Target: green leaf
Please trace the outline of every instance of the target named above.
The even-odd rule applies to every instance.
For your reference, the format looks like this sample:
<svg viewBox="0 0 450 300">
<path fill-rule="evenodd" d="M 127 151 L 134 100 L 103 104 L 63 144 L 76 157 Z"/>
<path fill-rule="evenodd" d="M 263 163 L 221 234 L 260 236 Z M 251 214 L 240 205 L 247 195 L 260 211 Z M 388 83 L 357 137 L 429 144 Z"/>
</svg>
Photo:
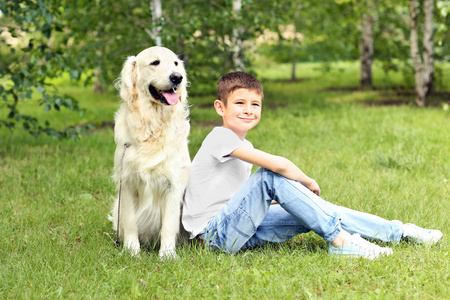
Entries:
<svg viewBox="0 0 450 300">
<path fill-rule="evenodd" d="M 74 79 L 78 79 L 79 77 L 79 71 L 77 70 L 72 70 L 70 73 L 71 78 Z"/>
<path fill-rule="evenodd" d="M 71 110 L 73 110 L 73 105 L 71 104 L 73 104 L 71 99 L 70 98 L 66 98 L 65 101 L 65 106 L 69 108 Z"/>
</svg>

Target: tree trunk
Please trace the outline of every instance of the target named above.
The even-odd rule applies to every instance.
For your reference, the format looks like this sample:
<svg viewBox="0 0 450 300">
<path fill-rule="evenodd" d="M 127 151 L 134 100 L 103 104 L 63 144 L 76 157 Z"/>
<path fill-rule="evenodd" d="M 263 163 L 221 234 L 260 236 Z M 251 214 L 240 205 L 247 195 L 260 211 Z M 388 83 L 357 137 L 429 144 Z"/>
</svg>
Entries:
<svg viewBox="0 0 450 300">
<path fill-rule="evenodd" d="M 297 53 L 297 49 L 299 46 L 299 42 L 297 38 L 297 27 L 294 22 L 294 27 L 292 48 L 291 61 L 292 65 L 291 72 L 291 80 L 295 82 L 296 76 L 296 65 L 298 60 Z M 300 18 L 301 10 L 301 3 L 299 3 L 295 10 L 294 17 L 296 20 Z"/>
<path fill-rule="evenodd" d="M 360 62 L 361 66 L 360 81 L 360 88 L 372 88 L 373 85 L 372 80 L 372 68 L 371 70 L 373 59 L 373 28 L 374 20 L 373 16 L 368 13 L 363 14 L 362 29 L 362 36 L 360 50 Z"/>
<path fill-rule="evenodd" d="M 433 40 L 434 36 L 433 25 L 433 11 L 434 5 L 433 0 L 425 0 L 424 3 L 424 41 L 423 39 L 424 49 L 423 57 L 424 63 L 424 77 L 426 89 L 426 94 L 429 95 L 433 91 L 434 73 L 434 59 Z"/>
<path fill-rule="evenodd" d="M 101 69 L 101 64 L 99 64 L 94 70 L 94 93 L 99 94 L 103 94 L 105 91 L 105 89 L 101 79 L 100 76 L 102 70 Z"/>
<path fill-rule="evenodd" d="M 294 81 L 295 81 L 296 77 L 296 70 L 297 58 L 295 57 L 292 58 L 291 76 L 291 80 Z"/>
<path fill-rule="evenodd" d="M 150 0 L 150 7 L 152 14 L 153 29 L 150 33 L 150 35 L 154 41 L 156 46 L 161 46 L 162 44 L 160 33 L 162 27 L 158 25 L 160 19 L 162 15 L 162 11 L 161 0 Z"/>
<path fill-rule="evenodd" d="M 416 0 L 410 0 L 410 7 L 411 21 L 410 28 L 411 26 L 410 40 L 410 44 L 411 56 L 413 61 L 415 72 L 415 89 L 416 95 L 415 102 L 419 107 L 423 107 L 425 104 L 426 94 L 426 90 L 424 74 L 425 73 L 420 54 L 418 40 L 419 42 L 418 29 L 418 15 L 417 11 L 418 7 Z"/>
<path fill-rule="evenodd" d="M 244 50 L 244 46 L 242 38 L 242 36 L 244 29 L 242 26 L 238 26 L 233 29 L 234 48 L 233 51 L 233 64 L 235 69 L 241 71 L 245 71 L 245 65 L 243 59 Z M 233 12 L 238 16 L 242 15 L 241 14 L 241 10 L 242 6 L 241 0 L 233 0 Z"/>
</svg>

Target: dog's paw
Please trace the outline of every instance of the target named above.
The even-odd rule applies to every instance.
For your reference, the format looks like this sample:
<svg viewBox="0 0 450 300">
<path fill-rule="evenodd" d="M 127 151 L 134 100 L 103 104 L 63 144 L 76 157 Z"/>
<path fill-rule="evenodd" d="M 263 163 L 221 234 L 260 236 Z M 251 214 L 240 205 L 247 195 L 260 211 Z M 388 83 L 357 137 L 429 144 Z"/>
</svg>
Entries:
<svg viewBox="0 0 450 300">
<path fill-rule="evenodd" d="M 128 253 L 132 256 L 139 256 L 140 250 L 140 245 L 139 240 L 126 240 L 128 241 L 124 242 L 124 249 L 123 251 Z"/>
<path fill-rule="evenodd" d="M 141 258 L 140 252 L 139 251 L 137 252 L 129 250 L 131 249 L 125 248 L 120 252 L 120 254 L 121 256 L 125 254 L 125 255 L 129 255 L 136 258 Z"/>
<path fill-rule="evenodd" d="M 159 252 L 159 256 L 161 260 L 167 260 L 174 259 L 178 259 L 178 257 L 176 253 L 175 249 L 169 249 L 163 250 L 162 248 Z"/>
</svg>

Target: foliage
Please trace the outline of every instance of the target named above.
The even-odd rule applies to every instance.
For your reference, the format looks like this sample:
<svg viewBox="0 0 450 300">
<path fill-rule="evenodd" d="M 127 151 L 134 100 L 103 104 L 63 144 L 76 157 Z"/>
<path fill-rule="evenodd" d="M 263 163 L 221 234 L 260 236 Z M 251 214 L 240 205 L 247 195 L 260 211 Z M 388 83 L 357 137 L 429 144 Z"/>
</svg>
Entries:
<svg viewBox="0 0 450 300">
<path fill-rule="evenodd" d="M 337 60 L 354 59 L 358 58 L 358 43 L 355 39 L 356 35 L 356 30 L 355 21 L 350 13 L 352 13 L 354 8 L 352 4 L 346 3 L 337 3 L 333 1 L 322 2 L 318 5 L 317 1 L 311 0 L 305 1 L 297 1 L 281 2 L 282 9 L 278 10 L 279 15 L 283 15 L 282 22 L 271 28 L 276 32 L 275 38 L 267 43 L 261 45 L 259 52 L 266 56 L 271 57 L 277 62 L 282 63 L 286 62 L 317 61 L 328 62 Z M 296 35 L 291 31 L 295 29 Z"/>
<path fill-rule="evenodd" d="M 436 20 L 436 25 L 435 40 L 436 42 L 435 47 L 435 51 L 437 59 L 441 61 L 449 61 L 450 59 L 450 24 L 450 2 L 441 0 L 436 2 L 436 14 L 435 12 Z"/>
<path fill-rule="evenodd" d="M 51 127 L 47 120 L 43 126 L 37 119 L 31 115 L 21 113 L 18 108 L 19 101 L 30 100 L 34 99 L 34 94 L 38 92 L 39 104 L 47 111 L 53 109 L 58 110 L 65 108 L 79 113 L 83 112 L 76 99 L 67 95 L 61 95 L 52 84 L 50 79 L 59 77 L 65 72 L 69 73 L 72 79 L 79 80 L 81 72 L 78 61 L 67 50 L 71 47 L 70 42 L 72 35 L 64 31 L 68 24 L 64 19 L 64 2 L 28 1 L 8 1 L 0 3 L 0 9 L 9 19 L 6 28 L 10 35 L 7 44 L 8 48 L 6 54 L 2 48 L 2 67 L 0 71 L 1 78 L 0 85 L 0 95 L 4 103 L 9 109 L 6 119 L 0 117 L 0 125 L 12 129 L 19 127 L 35 136 L 45 133 L 55 138 L 78 138 L 86 129 L 79 126 L 72 126 L 62 130 L 57 130 Z"/>
<path fill-rule="evenodd" d="M 393 1 L 378 1 L 376 7 L 375 13 L 377 17 L 375 24 L 375 59 L 382 63 L 386 72 L 391 72 L 401 71 L 405 80 L 405 86 L 408 88 L 414 88 L 414 70 L 410 58 L 410 44 L 409 40 L 410 32 L 410 21 L 409 8 L 407 4 L 403 4 Z M 450 9 L 450 4 L 445 1 L 436 1 L 434 14 L 435 34 L 434 39 L 435 63 L 436 73 L 435 71 L 436 88 L 442 87 L 442 77 L 439 68 L 439 62 L 448 61 L 449 57 L 447 55 L 449 48 L 448 44 L 443 41 L 448 41 L 449 37 L 447 29 L 450 23 L 450 17 L 448 13 Z M 423 15 L 420 14 L 419 23 L 423 24 Z M 423 40 L 419 39 L 421 48 Z M 423 9 L 420 5 L 419 10 Z"/>
<path fill-rule="evenodd" d="M 241 39 L 245 41 L 246 50 L 244 59 L 248 72 L 253 72 L 251 62 L 263 55 L 275 62 L 292 62 L 294 67 L 298 61 L 321 61 L 330 66 L 332 61 L 358 59 L 361 17 L 364 12 L 373 13 L 377 18 L 375 24 L 375 60 L 382 62 L 386 72 L 402 70 L 407 87 L 411 86 L 411 66 L 409 62 L 409 44 L 408 9 L 406 4 L 395 1 L 367 0 L 363 1 L 347 0 L 320 1 L 314 0 L 273 1 L 269 0 L 242 0 L 242 12 L 238 15 L 232 11 L 232 0 L 217 0 L 208 2 L 197 0 L 167 0 L 162 2 L 162 18 L 153 24 L 149 0 L 116 1 L 112 0 L 81 1 L 55 0 L 0 1 L 0 9 L 5 15 L 0 21 L 1 44 L 0 49 L 0 99 L 8 109 L 7 115 L 0 116 L 0 127 L 14 129 L 20 128 L 36 136 L 43 132 L 57 138 L 77 138 L 86 130 L 81 126 L 71 126 L 65 129 L 51 127 L 49 121 L 39 120 L 34 113 L 24 114 L 18 103 L 38 102 L 44 111 L 66 109 L 79 113 L 84 113 L 76 98 L 59 92 L 54 80 L 67 73 L 73 81 L 88 83 L 93 79 L 99 91 L 109 88 L 117 77 L 127 56 L 134 55 L 154 44 L 151 33 L 156 26 L 161 26 L 162 45 L 172 49 L 184 59 L 188 70 L 189 81 L 194 82 L 191 89 L 191 96 L 213 91 L 217 79 L 224 73 L 234 70 L 233 59 L 233 30 L 238 26 L 243 28 Z M 450 7 L 447 1 L 436 1 L 436 61 L 447 61 L 449 50 Z M 287 28 L 295 28 L 295 35 L 286 35 Z M 436 80 L 442 87 L 439 66 Z"/>
<path fill-rule="evenodd" d="M 124 2 L 109 0 L 89 1 L 80 5 L 78 1 L 71 4 L 70 12 L 65 17 L 75 20 L 75 14 L 83 16 L 82 21 L 70 22 L 67 27 L 77 36 L 78 42 L 83 47 L 75 47 L 81 52 L 74 52 L 76 56 L 87 57 L 89 66 L 92 70 L 98 68 L 103 83 L 109 85 L 119 74 L 126 56 L 135 55 L 146 48 L 155 45 L 152 35 L 153 28 L 159 25 L 162 45 L 171 49 L 180 55 L 189 71 L 189 79 L 198 83 L 214 84 L 218 77 L 234 68 L 232 60 L 233 50 L 233 42 L 231 38 L 233 30 L 238 24 L 245 28 L 241 38 L 248 41 L 258 35 L 271 15 L 261 10 L 261 5 L 258 1 L 246 0 L 242 1 L 243 8 L 241 15 L 236 15 L 232 10 L 232 1 L 228 0 L 213 1 L 206 6 L 204 1 L 179 1 L 171 0 L 162 2 L 162 18 L 155 24 L 151 24 L 152 14 L 148 1 L 136 0 Z"/>
<path fill-rule="evenodd" d="M 37 118 L 31 115 L 22 114 L 18 109 L 18 102 L 26 99 L 39 102 L 46 111 L 64 108 L 83 113 L 76 99 L 58 93 L 51 81 L 65 73 L 69 73 L 73 80 L 84 80 L 88 82 L 95 77 L 97 86 L 109 86 L 118 75 L 126 56 L 133 55 L 154 44 L 150 34 L 154 26 L 162 26 L 161 34 L 163 45 L 179 53 L 186 62 L 190 80 L 197 82 L 198 92 L 203 83 L 207 86 L 214 83 L 220 75 L 233 69 L 232 56 L 233 44 L 230 40 L 234 27 L 239 24 L 245 29 L 241 38 L 245 40 L 250 40 L 261 31 L 260 21 L 269 19 L 269 15 L 255 8 L 255 3 L 251 0 L 243 1 L 243 12 L 240 16 L 232 12 L 230 0 L 217 1 L 205 6 L 203 1 L 164 1 L 163 6 L 163 16 L 156 25 L 150 22 L 152 14 L 148 1 L 138 0 L 124 2 L 110 0 L 86 1 L 25 0 L 1 2 L 0 9 L 7 16 L 1 21 L 9 23 L 3 30 L 12 36 L 7 43 L 8 49 L 1 48 L 2 60 L 0 95 L 9 109 L 6 118 L 1 119 L 0 124 L 11 129 L 18 128 L 20 124 L 24 130 L 36 136 L 43 132 L 58 138 L 70 137 L 75 138 L 85 131 L 83 127 L 78 126 L 60 130 L 53 129 L 47 120 L 43 126 Z"/>
<path fill-rule="evenodd" d="M 409 10 L 407 2 L 367 0 L 363 1 L 346 0 L 324 1 L 320 2 L 313 0 L 296 0 L 298 1 L 279 2 L 280 9 L 275 14 L 284 16 L 278 24 L 274 24 L 270 29 L 277 33 L 273 39 L 260 45 L 259 52 L 277 62 L 319 61 L 328 62 L 339 60 L 355 60 L 359 58 L 362 15 L 367 12 L 374 17 L 374 58 L 377 62 L 381 62 L 386 72 L 394 72 L 401 71 L 404 77 L 404 86 L 411 89 L 414 85 L 414 71 L 410 62 L 409 27 Z M 449 43 L 445 43 L 449 38 L 448 30 L 450 19 L 449 15 L 450 9 L 448 1 L 436 1 L 436 8 L 434 17 L 436 26 L 435 43 L 435 61 L 448 61 Z M 296 40 L 293 35 L 286 36 L 285 32 L 288 25 L 295 26 L 296 30 L 301 37 Z M 437 69 L 436 78 L 438 85 L 442 80 Z"/>
</svg>

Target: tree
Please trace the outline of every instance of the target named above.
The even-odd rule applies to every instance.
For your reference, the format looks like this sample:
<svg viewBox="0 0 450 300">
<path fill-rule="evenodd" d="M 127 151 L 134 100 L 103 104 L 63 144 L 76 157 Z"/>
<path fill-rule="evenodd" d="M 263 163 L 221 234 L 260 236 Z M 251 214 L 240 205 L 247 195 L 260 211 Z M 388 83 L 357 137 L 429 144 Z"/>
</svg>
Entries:
<svg viewBox="0 0 450 300">
<path fill-rule="evenodd" d="M 269 8 L 279 18 L 275 19 L 282 21 L 269 28 L 277 33 L 277 36 L 271 44 L 262 48 L 265 55 L 269 55 L 278 62 L 291 63 L 291 79 L 295 79 L 296 64 L 301 61 L 320 61 L 326 64 L 332 61 L 349 59 L 353 60 L 358 58 L 359 40 L 358 25 L 360 21 L 360 17 L 355 17 L 361 13 L 360 6 L 355 6 L 354 0 L 324 1 L 319 3 L 314 0 L 295 0 L 291 1 L 277 1 L 279 7 Z"/>
<path fill-rule="evenodd" d="M 57 78 L 67 71 L 74 80 L 79 80 L 81 72 L 80 61 L 74 59 L 69 54 L 71 34 L 64 31 L 67 21 L 63 18 L 65 1 L 37 1 L 25 0 L 0 2 L 0 10 L 5 14 L 6 30 L 12 38 L 5 43 L 7 53 L 2 53 L 1 61 L 3 65 L 0 71 L 1 78 L 0 87 L 0 95 L 9 110 L 6 117 L 0 116 L 0 127 L 4 126 L 9 129 L 20 128 L 36 136 L 42 133 L 48 134 L 56 138 L 78 138 L 86 129 L 76 125 L 60 130 L 52 128 L 47 120 L 43 125 L 39 123 L 37 119 L 31 115 L 20 113 L 18 106 L 20 100 L 31 99 L 34 91 L 39 93 L 39 104 L 47 111 L 54 109 L 59 110 L 63 107 L 81 113 L 82 111 L 77 101 L 71 97 L 59 94 L 56 88 L 47 79 Z"/>
<path fill-rule="evenodd" d="M 155 42 L 156 46 L 162 46 L 160 33 L 161 29 L 160 22 L 162 15 L 162 13 L 161 0 L 150 0 L 150 9 L 152 13 L 152 19 L 154 26 L 152 31 L 148 31 L 150 35 Z"/>
<path fill-rule="evenodd" d="M 233 0 L 232 7 L 234 16 L 237 22 L 233 29 L 233 42 L 234 46 L 233 55 L 233 62 L 235 69 L 241 71 L 245 71 L 245 65 L 242 57 L 244 53 L 244 46 L 243 42 L 242 37 L 244 30 L 243 25 L 238 25 L 241 18 L 241 14 L 242 4 L 241 0 Z"/>
<path fill-rule="evenodd" d="M 10 110 L 5 118 L 0 117 L 0 125 L 13 129 L 21 128 L 37 136 L 41 133 L 46 133 L 58 138 L 69 137 L 77 138 L 83 131 L 81 127 L 75 126 L 61 130 L 52 129 L 47 121 L 44 125 L 31 115 L 20 114 L 18 102 L 29 98 L 39 102 L 46 111 L 65 107 L 74 111 L 82 111 L 77 101 L 71 97 L 59 95 L 57 89 L 49 83 L 49 79 L 56 78 L 68 72 L 73 80 L 80 80 L 82 73 L 87 75 L 86 84 L 95 78 L 94 87 L 99 92 L 110 86 L 118 75 L 126 56 L 135 55 L 145 48 L 158 44 L 171 48 L 185 60 L 190 79 L 196 81 L 200 90 L 204 82 L 213 89 L 214 83 L 222 74 L 238 68 L 245 69 L 247 62 L 243 46 L 245 41 L 251 40 L 262 30 L 264 22 L 269 19 L 266 12 L 254 9 L 260 2 L 251 0 L 236 0 L 233 12 L 233 0 L 218 0 L 207 4 L 203 1 L 183 1 L 167 0 L 162 8 L 160 0 L 132 0 L 125 2 L 110 0 L 87 1 L 49 0 L 0 1 L 0 10 L 4 12 L 10 22 L 6 30 L 23 43 L 19 48 L 9 43 L 7 50 L 7 59 L 2 52 L 0 96 Z M 39 93 L 39 99 L 31 97 L 36 89 Z"/>
<path fill-rule="evenodd" d="M 76 125 L 63 129 L 52 128 L 48 121 L 42 122 L 30 114 L 22 114 L 19 110 L 18 102 L 28 99 L 39 102 L 46 111 L 53 109 L 59 110 L 64 107 L 82 113 L 79 103 L 74 98 L 59 94 L 57 89 L 49 83 L 49 79 L 56 78 L 68 72 L 73 80 L 80 80 L 82 72 L 87 75 L 86 84 L 95 76 L 95 88 L 99 92 L 112 85 L 112 81 L 117 77 L 125 57 L 146 48 L 154 43 L 146 30 L 153 32 L 153 25 L 146 22 L 153 17 L 150 8 L 143 5 L 143 1 L 134 0 L 123 3 L 111 0 L 86 1 L 27 0 L 0 2 L 0 10 L 4 12 L 7 18 L 3 18 L 10 24 L 5 29 L 21 44 L 5 43 L 8 48 L 2 47 L 2 61 L 0 89 L 0 95 L 10 110 L 4 118 L 0 116 L 0 127 L 4 126 L 11 129 L 22 129 L 36 136 L 44 132 L 56 138 L 77 138 L 86 131 L 85 127 Z M 34 91 L 38 91 L 38 98 L 32 96 Z"/>
<path fill-rule="evenodd" d="M 240 0 L 240 10 L 237 0 L 233 11 L 233 0 L 221 0 L 205 3 L 205 1 L 165 0 L 162 6 L 158 5 L 159 0 L 150 0 L 151 5 L 149 10 L 148 0 L 132 0 L 125 2 L 110 0 L 98 0 L 96 1 L 87 1 L 83 7 L 75 1 L 73 6 L 78 6 L 83 12 L 83 23 L 72 24 L 71 30 L 80 33 L 77 37 L 83 40 L 83 44 L 95 49 L 104 56 L 90 57 L 90 61 L 97 60 L 101 66 L 101 73 L 103 82 L 110 83 L 120 72 L 121 63 L 124 56 L 136 54 L 148 47 L 160 44 L 171 49 L 178 54 L 185 62 L 190 80 L 197 81 L 196 87 L 213 84 L 223 73 L 239 68 L 244 69 L 248 63 L 244 49 L 244 42 L 252 39 L 259 33 L 262 26 L 261 20 L 265 20 L 264 13 L 255 8 L 260 2 L 249 0 Z M 89 27 L 85 25 L 89 19 Z M 190 64 L 196 68 L 189 68 Z"/>
<path fill-rule="evenodd" d="M 423 57 L 424 61 L 425 83 L 428 96 L 433 90 L 434 76 L 434 37 L 433 20 L 434 0 L 425 0 L 424 5 L 424 13 L 425 17 L 424 22 L 424 52 Z"/>
<path fill-rule="evenodd" d="M 415 102 L 420 107 L 425 106 L 426 99 L 426 95 L 432 87 L 433 83 L 434 70 L 433 61 L 433 22 L 432 24 L 434 1 L 432 0 L 424 0 L 424 22 L 423 45 L 424 50 L 423 55 L 423 62 L 420 54 L 419 45 L 419 7 L 416 0 L 410 0 L 411 28 L 410 40 L 411 54 L 413 61 L 415 72 L 415 87 L 416 97 Z"/>
<path fill-rule="evenodd" d="M 372 87 L 373 84 L 372 79 L 372 65 L 374 53 L 374 18 L 374 7 L 373 3 L 369 3 L 366 12 L 363 13 L 362 18 L 361 32 L 362 32 L 361 38 L 360 51 L 360 64 L 361 68 L 360 77 L 360 87 L 366 88 L 367 87 Z"/>
</svg>

